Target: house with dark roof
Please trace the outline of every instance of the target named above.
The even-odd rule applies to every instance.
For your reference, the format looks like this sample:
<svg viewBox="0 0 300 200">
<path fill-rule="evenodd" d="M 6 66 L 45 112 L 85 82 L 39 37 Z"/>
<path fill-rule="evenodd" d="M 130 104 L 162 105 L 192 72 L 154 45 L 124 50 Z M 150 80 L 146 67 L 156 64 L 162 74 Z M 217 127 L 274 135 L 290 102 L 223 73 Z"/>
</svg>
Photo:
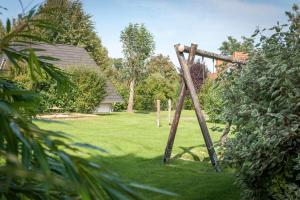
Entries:
<svg viewBox="0 0 300 200">
<path fill-rule="evenodd" d="M 47 61 L 54 65 L 63 69 L 70 67 L 83 67 L 88 68 L 94 70 L 99 70 L 99 68 L 95 62 L 84 48 L 70 45 L 57 44 L 53 45 L 41 43 L 39 44 L 34 44 L 30 46 L 34 49 L 38 49 L 36 51 L 37 56 L 46 56 L 56 58 L 55 60 Z M 106 96 L 95 110 L 96 113 L 108 113 L 113 111 L 113 104 L 123 102 L 122 97 L 118 94 L 116 90 L 110 81 L 107 81 L 106 86 L 106 91 L 107 95 Z M 5 62 L 5 58 L 0 59 L 0 63 Z"/>
</svg>

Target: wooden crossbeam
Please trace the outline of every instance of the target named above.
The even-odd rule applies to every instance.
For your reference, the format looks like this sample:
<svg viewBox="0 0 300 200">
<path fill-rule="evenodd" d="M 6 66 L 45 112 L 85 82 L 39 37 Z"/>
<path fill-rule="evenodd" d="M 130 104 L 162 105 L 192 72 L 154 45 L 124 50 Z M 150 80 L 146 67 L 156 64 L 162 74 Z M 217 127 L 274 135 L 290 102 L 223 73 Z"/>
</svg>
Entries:
<svg viewBox="0 0 300 200">
<path fill-rule="evenodd" d="M 234 59 L 231 57 L 226 56 L 218 54 L 212 52 L 204 51 L 206 50 L 197 49 L 195 53 L 195 55 L 202 56 L 208 58 L 220 60 L 227 62 L 239 64 L 245 64 L 246 62 L 242 60 Z M 178 50 L 179 52 L 188 53 L 191 51 L 191 47 L 190 47 L 183 45 L 179 45 L 178 43 Z"/>
</svg>

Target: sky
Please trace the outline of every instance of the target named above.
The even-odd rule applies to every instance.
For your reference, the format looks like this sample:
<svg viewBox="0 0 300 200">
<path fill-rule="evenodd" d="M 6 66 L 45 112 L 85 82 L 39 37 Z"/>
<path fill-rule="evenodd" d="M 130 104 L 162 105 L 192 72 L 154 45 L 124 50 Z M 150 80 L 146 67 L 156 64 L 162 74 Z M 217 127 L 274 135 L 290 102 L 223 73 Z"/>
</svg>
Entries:
<svg viewBox="0 0 300 200">
<path fill-rule="evenodd" d="M 257 27 L 264 28 L 270 27 L 278 22 L 283 23 L 288 22 L 284 12 L 291 9 L 294 2 L 300 5 L 300 0 L 82 0 L 86 13 L 90 14 L 96 30 L 104 45 L 108 50 L 109 56 L 115 58 L 122 57 L 122 45 L 120 41 L 120 32 L 130 23 L 143 23 L 149 31 L 153 34 L 155 42 L 155 54 L 161 53 L 169 56 L 176 66 L 177 60 L 173 46 L 178 43 L 189 45 L 192 43 L 198 43 L 198 48 L 219 53 L 218 49 L 222 43 L 229 35 L 239 39 L 243 36 L 250 36 Z M 19 0 L 0 0 L 0 5 L 7 8 L 8 10 L 0 10 L 2 12 L 1 19 L 11 18 L 22 11 Z M 37 4 L 43 2 L 43 0 L 22 0 L 25 11 Z M 210 67 L 211 61 L 206 60 Z"/>
</svg>

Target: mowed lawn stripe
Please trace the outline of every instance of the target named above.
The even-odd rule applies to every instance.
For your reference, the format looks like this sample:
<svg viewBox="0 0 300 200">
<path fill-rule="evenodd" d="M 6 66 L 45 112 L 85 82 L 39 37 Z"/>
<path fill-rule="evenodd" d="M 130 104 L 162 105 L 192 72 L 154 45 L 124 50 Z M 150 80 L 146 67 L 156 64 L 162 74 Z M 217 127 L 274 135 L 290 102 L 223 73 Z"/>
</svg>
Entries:
<svg viewBox="0 0 300 200">
<path fill-rule="evenodd" d="M 100 115 L 95 117 L 74 119 L 64 119 L 53 121 L 36 120 L 35 123 L 45 129 L 62 131 L 71 134 L 74 138 L 75 142 L 89 143 L 103 148 L 109 152 L 100 156 L 96 154 L 92 160 L 100 160 L 104 166 L 118 173 L 123 179 L 145 184 L 174 192 L 181 196 L 176 197 L 168 197 L 158 194 L 150 192 L 140 191 L 147 199 L 156 199 L 160 200 L 171 199 L 191 199 L 216 200 L 220 199 L 229 200 L 239 199 L 239 189 L 233 185 L 234 177 L 232 169 L 226 169 L 220 173 L 216 173 L 210 165 L 206 150 L 197 120 L 193 111 L 183 111 L 174 145 L 171 162 L 167 165 L 162 164 L 162 158 L 167 140 L 170 126 L 168 125 L 167 112 L 161 111 L 161 127 L 156 127 L 156 113 L 138 113 L 130 114 L 122 112 L 105 115 Z M 211 128 L 216 127 L 224 128 L 223 124 L 212 124 L 208 123 L 212 139 L 216 142 L 222 134 Z"/>
</svg>

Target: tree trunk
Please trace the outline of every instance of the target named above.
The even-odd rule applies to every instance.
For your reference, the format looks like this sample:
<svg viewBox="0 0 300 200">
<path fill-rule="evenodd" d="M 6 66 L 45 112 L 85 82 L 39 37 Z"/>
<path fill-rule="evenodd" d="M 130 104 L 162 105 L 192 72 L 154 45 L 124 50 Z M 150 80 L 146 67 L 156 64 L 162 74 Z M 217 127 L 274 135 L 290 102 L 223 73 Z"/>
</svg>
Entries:
<svg viewBox="0 0 300 200">
<path fill-rule="evenodd" d="M 129 96 L 128 103 L 127 112 L 130 113 L 134 112 L 133 111 L 134 97 L 134 93 L 135 79 L 133 79 L 132 81 L 131 79 L 130 86 Z"/>
<path fill-rule="evenodd" d="M 220 139 L 220 144 L 223 145 L 224 145 L 228 137 L 228 134 L 230 130 L 231 125 L 231 121 L 227 122 L 222 135 Z"/>
</svg>

